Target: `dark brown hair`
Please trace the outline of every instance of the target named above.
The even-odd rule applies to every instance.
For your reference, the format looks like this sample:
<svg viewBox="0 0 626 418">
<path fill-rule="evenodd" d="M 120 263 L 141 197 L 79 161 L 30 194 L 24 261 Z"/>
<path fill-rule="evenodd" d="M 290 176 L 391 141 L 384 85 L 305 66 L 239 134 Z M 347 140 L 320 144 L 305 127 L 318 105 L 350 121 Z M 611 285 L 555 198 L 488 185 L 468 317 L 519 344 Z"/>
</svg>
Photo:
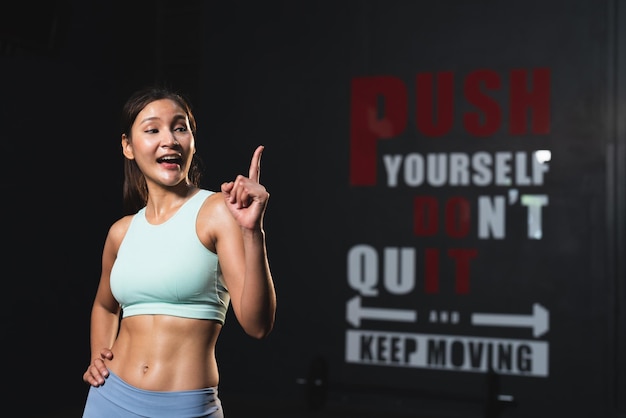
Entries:
<svg viewBox="0 0 626 418">
<path fill-rule="evenodd" d="M 192 133 L 195 138 L 197 128 L 190 102 L 181 94 L 163 87 L 148 87 L 133 93 L 123 106 L 121 118 L 121 131 L 127 138 L 132 143 L 131 131 L 137 116 L 148 104 L 157 100 L 166 99 L 172 100 L 180 106 L 187 115 Z M 125 158 L 124 165 L 123 199 L 125 212 L 130 215 L 146 205 L 148 196 L 148 191 L 144 175 L 140 170 L 135 160 Z M 200 187 L 201 171 L 201 160 L 194 152 L 188 178 L 195 186 Z"/>
</svg>

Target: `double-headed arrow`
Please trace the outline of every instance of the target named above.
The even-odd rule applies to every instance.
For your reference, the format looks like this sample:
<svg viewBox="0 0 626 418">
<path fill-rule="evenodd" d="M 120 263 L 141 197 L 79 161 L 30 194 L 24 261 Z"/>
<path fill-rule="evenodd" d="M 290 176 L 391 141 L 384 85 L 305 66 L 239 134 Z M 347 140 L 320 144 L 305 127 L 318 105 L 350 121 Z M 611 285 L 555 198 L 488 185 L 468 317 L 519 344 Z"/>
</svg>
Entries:
<svg viewBox="0 0 626 418">
<path fill-rule="evenodd" d="M 369 308 L 361 306 L 361 299 L 359 296 L 355 296 L 347 302 L 346 311 L 346 318 L 349 323 L 356 327 L 360 327 L 360 321 L 364 319 L 383 320 L 401 322 L 415 322 L 417 319 L 417 311 L 395 309 L 377 308 Z"/>
</svg>

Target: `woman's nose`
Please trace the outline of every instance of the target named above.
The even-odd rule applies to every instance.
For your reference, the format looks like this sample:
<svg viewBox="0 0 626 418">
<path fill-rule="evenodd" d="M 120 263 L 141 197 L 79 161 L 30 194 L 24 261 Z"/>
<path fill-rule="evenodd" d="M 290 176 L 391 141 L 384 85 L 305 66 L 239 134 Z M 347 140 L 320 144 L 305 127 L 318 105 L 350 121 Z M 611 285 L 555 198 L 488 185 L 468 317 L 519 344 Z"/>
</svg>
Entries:
<svg viewBox="0 0 626 418">
<path fill-rule="evenodd" d="M 180 144 L 174 133 L 170 133 L 172 134 L 166 135 L 166 139 L 164 141 L 165 145 L 170 146 L 179 146 Z"/>
</svg>

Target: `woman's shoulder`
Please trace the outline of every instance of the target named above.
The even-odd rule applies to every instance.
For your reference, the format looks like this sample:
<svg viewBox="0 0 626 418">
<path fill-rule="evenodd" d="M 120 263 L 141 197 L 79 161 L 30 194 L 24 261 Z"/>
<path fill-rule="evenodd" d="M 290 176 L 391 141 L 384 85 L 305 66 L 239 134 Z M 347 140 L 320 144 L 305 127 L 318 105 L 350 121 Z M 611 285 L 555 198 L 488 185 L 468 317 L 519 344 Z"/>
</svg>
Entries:
<svg viewBox="0 0 626 418">
<path fill-rule="evenodd" d="M 127 229 L 130 223 L 136 214 L 129 214 L 131 215 L 126 215 L 120 218 L 113 223 L 110 227 L 110 229 L 114 230 L 121 229 Z"/>
<path fill-rule="evenodd" d="M 126 233 L 132 220 L 135 215 L 128 215 L 124 216 L 116 221 L 109 227 L 108 236 L 111 239 L 117 242 L 121 242 L 121 240 Z"/>
<path fill-rule="evenodd" d="M 230 216 L 224 200 L 224 194 L 220 191 L 210 191 L 205 198 L 200 211 L 200 216 L 206 220 L 217 221 L 221 219 L 225 216 Z"/>
<path fill-rule="evenodd" d="M 214 191 L 207 189 L 200 188 L 198 192 L 198 195 L 202 196 L 203 201 L 204 199 L 203 206 L 205 206 L 214 204 L 217 202 L 223 201 L 223 199 L 221 191 Z"/>
<path fill-rule="evenodd" d="M 204 196 L 204 198 L 208 198 L 210 197 L 215 198 L 215 196 L 221 194 L 221 192 L 219 191 L 215 191 L 210 189 L 204 188 L 198 188 L 197 194 L 201 196 Z"/>
</svg>

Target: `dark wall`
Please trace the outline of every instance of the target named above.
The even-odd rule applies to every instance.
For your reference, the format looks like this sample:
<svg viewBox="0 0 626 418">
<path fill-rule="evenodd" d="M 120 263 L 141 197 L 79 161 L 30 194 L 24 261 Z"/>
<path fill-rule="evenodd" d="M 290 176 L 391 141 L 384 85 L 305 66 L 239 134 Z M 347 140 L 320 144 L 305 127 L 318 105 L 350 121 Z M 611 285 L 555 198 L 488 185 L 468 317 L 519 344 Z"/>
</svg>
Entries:
<svg viewBox="0 0 626 418">
<path fill-rule="evenodd" d="M 322 389 L 329 404 L 358 404 L 451 416 L 463 410 L 473 416 L 617 417 L 625 413 L 623 353 L 626 300 L 624 270 L 624 132 L 618 119 L 624 98 L 622 11 L 615 2 L 577 1 L 545 2 L 269 2 L 51 2 L 47 9 L 23 2 L 7 15 L 0 42 L 1 118 L 7 156 L 2 183 L 7 300 L 3 317 L 10 383 L 16 394 L 45 386 L 44 398 L 53 410 L 82 404 L 87 389 L 80 378 L 89 359 L 88 334 L 89 310 L 98 279 L 101 247 L 108 227 L 121 213 L 122 160 L 119 151 L 118 115 L 122 102 L 133 89 L 157 82 L 177 87 L 193 100 L 199 125 L 198 150 L 205 164 L 204 186 L 211 189 L 247 169 L 254 146 L 264 143 L 262 180 L 272 195 L 266 219 L 268 247 L 279 298 L 278 319 L 274 332 L 265 342 L 246 338 L 231 313 L 218 345 L 222 396 L 294 402 L 306 407 L 312 365 L 327 366 L 328 376 Z M 512 183 L 458 184 L 449 178 L 440 185 L 416 184 L 410 165 L 395 185 L 385 164 L 396 155 L 407 165 L 419 156 L 521 155 L 525 162 L 511 160 L 512 173 L 524 166 L 530 173 L 535 150 L 552 151 L 544 179 L 531 185 L 512 175 Z M 480 236 L 480 215 L 490 218 L 481 202 L 504 202 L 503 231 Z M 424 201 L 437 205 L 437 219 L 421 218 Z M 547 203 L 531 216 L 521 197 Z M 515 107 L 526 91 L 537 93 L 527 107 Z M 480 326 L 474 321 L 480 314 L 491 314 L 492 326 Z M 547 313 L 546 328 L 533 332 L 540 319 L 532 312 Z M 460 268 L 454 253 L 471 256 Z M 432 116 L 426 112 L 431 104 L 442 106 Z"/>
<path fill-rule="evenodd" d="M 614 3 L 582 2 L 461 2 L 405 3 L 314 4 L 246 7 L 224 6 L 233 18 L 223 34 L 236 69 L 217 59 L 222 90 L 217 91 L 233 119 L 217 123 L 218 137 L 247 146 L 247 138 L 262 136 L 267 149 L 263 176 L 274 191 L 275 213 L 297 200 L 299 213 L 281 220 L 287 233 L 270 234 L 281 254 L 274 258 L 283 312 L 269 350 L 290 366 L 275 370 L 275 361 L 256 369 L 278 378 L 278 390 L 307 373 L 306 362 L 320 356 L 328 362 L 330 398 L 344 402 L 400 403 L 411 409 L 417 401 L 444 415 L 467 410 L 468 405 L 512 416 L 610 416 L 624 410 L 623 315 L 624 294 L 622 201 L 623 132 L 617 130 L 620 76 L 620 11 Z M 442 184 L 408 184 L 412 173 L 402 167 L 397 185 L 385 169 L 385 158 L 421 155 L 472 156 L 511 154 L 510 183 L 458 184 L 447 178 Z M 480 219 L 490 218 L 484 202 L 495 205 L 502 202 L 502 231 L 479 236 Z M 551 154 L 544 177 L 529 185 L 517 169 L 529 174 L 536 150 L 548 150 Z M 444 79 L 437 101 L 440 114 L 427 115 L 430 97 L 418 76 Z M 418 228 L 423 199 L 438 204 L 435 233 Z M 360 310 L 355 301 L 363 307 L 383 310 L 356 324 Z M 373 155 L 375 164 L 359 168 L 361 154 Z M 251 364 L 263 364 L 264 350 L 250 354 Z M 489 326 L 475 324 L 481 313 L 491 317 Z M 407 250 L 403 265 L 393 251 Z M 467 204 L 446 212 L 448 202 Z M 215 47 L 206 51 L 206 59 L 213 63 Z M 450 94 L 444 91 L 446 76 L 452 79 Z M 490 398 L 499 400 L 492 409 L 483 406 Z M 461 253 L 470 257 L 466 264 L 457 264 Z M 415 314 L 415 319 L 399 320 L 403 314 Z M 518 318 L 528 322 L 525 326 L 513 325 Z M 397 315 L 391 319 L 383 318 L 382 311 Z M 268 221 L 270 230 L 283 227 Z M 270 18 L 258 18 L 262 9 Z M 534 92 L 532 103 L 524 94 Z"/>
<path fill-rule="evenodd" d="M 7 353 L 7 377 L 12 393 L 26 393 L 39 386 L 38 402 L 52 412 L 82 405 L 88 387 L 82 382 L 82 374 L 89 360 L 89 313 L 99 276 L 101 251 L 109 225 L 122 215 L 121 194 L 122 170 L 119 118 L 122 103 L 131 91 L 152 83 L 165 83 L 188 93 L 192 100 L 197 98 L 200 67 L 199 40 L 199 1 L 175 8 L 190 26 L 176 46 L 171 46 L 169 38 L 160 39 L 165 27 L 159 14 L 171 8 L 167 2 L 75 2 L 59 0 L 42 4 L 28 1 L 10 5 L 2 15 L 0 80 L 2 95 L 0 118 L 4 127 L 2 137 L 7 158 L 1 184 L 4 200 L 2 211 L 4 243 L 7 250 L 2 256 L 6 284 L 3 323 L 3 339 Z"/>
</svg>

